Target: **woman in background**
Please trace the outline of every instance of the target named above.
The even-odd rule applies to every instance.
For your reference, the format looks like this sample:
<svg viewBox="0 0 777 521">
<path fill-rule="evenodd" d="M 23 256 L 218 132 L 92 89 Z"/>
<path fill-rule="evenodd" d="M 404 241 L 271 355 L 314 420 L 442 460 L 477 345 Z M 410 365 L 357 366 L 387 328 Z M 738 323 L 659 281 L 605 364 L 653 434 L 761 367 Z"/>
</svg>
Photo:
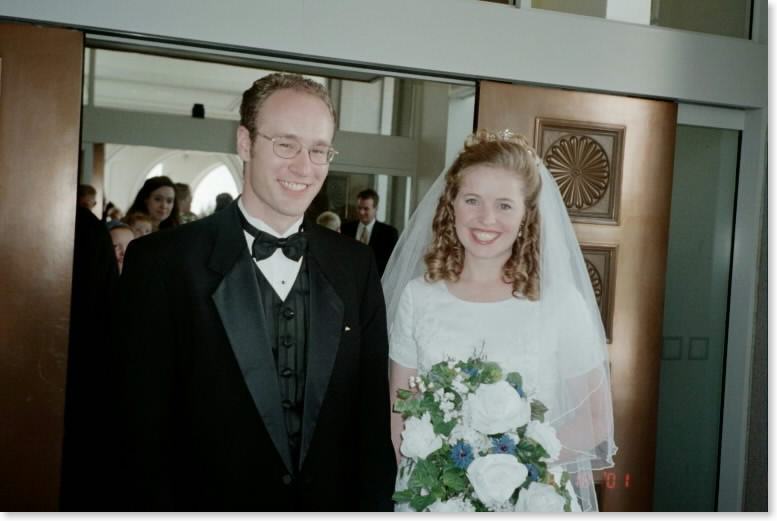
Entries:
<svg viewBox="0 0 777 521">
<path fill-rule="evenodd" d="M 152 231 L 174 227 L 180 225 L 180 219 L 176 196 L 175 184 L 168 176 L 157 176 L 147 179 L 141 188 L 127 213 L 140 212 L 150 216 L 152 223 Z"/>
</svg>

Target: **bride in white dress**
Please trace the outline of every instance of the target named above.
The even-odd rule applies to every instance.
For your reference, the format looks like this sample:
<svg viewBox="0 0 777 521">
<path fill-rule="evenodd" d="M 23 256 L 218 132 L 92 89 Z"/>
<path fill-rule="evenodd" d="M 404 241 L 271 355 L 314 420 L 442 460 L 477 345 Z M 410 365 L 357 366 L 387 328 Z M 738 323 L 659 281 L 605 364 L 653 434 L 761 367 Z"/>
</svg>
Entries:
<svg viewBox="0 0 777 521">
<path fill-rule="evenodd" d="M 402 235 L 383 277 L 387 306 L 390 339 L 392 410 L 392 437 L 400 466 L 407 463 L 400 450 L 403 421 L 392 408 L 397 389 L 408 388 L 408 378 L 429 370 L 436 363 L 447 359 L 464 360 L 476 354 L 500 364 L 506 371 L 519 371 L 524 379 L 524 388 L 549 407 L 545 419 L 555 427 L 563 447 L 558 463 L 569 472 L 574 492 L 572 510 L 598 510 L 591 471 L 611 466 L 615 451 L 608 360 L 604 333 L 585 265 L 564 205 L 554 180 L 525 139 L 507 131 L 495 134 L 482 129 L 468 138 L 464 149 L 425 196 Z M 397 491 L 407 485 L 398 477 Z M 401 503 L 396 510 L 408 509 Z"/>
</svg>

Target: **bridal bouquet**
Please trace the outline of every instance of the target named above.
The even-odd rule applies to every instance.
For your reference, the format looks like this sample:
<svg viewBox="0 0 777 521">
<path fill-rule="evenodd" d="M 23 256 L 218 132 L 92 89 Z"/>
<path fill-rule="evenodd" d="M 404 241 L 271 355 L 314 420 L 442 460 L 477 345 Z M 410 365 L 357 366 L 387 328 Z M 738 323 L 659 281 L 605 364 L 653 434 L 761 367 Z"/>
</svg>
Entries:
<svg viewBox="0 0 777 521">
<path fill-rule="evenodd" d="M 395 409 L 405 420 L 400 451 L 406 458 L 400 466 L 400 481 L 408 484 L 406 489 L 395 492 L 393 499 L 398 503 L 406 503 L 416 511 L 571 511 L 571 498 L 568 473 L 552 465 L 560 454 L 561 444 L 553 427 L 543 421 L 547 409 L 543 403 L 525 395 L 520 374 L 513 371 L 505 375 L 498 364 L 474 357 L 464 361 L 444 361 L 434 365 L 428 373 L 410 379 L 410 390 L 399 389 Z"/>
</svg>

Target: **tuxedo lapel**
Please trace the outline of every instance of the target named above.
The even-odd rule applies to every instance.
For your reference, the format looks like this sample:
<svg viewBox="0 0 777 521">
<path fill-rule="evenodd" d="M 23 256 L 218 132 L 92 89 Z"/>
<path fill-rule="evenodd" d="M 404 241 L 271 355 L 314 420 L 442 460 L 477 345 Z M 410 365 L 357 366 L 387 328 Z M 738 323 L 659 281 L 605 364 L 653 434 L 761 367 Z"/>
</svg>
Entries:
<svg viewBox="0 0 777 521">
<path fill-rule="evenodd" d="M 281 401 L 281 397 L 261 297 L 253 263 L 249 254 L 238 215 L 239 209 L 236 202 L 221 212 L 229 212 L 222 220 L 211 259 L 210 267 L 224 276 L 212 297 L 227 334 L 230 344 L 256 408 L 275 447 L 288 469 L 292 470 L 291 458 Z"/>
<path fill-rule="evenodd" d="M 308 263 L 310 282 L 310 316 L 308 338 L 308 356 L 304 402 L 302 442 L 300 456 L 300 468 L 306 456 L 317 424 L 321 406 L 332 375 L 343 328 L 344 312 L 344 304 L 325 274 L 327 256 L 332 254 L 325 251 L 321 242 L 317 241 L 314 233 L 310 242 Z"/>
<path fill-rule="evenodd" d="M 379 222 L 375 221 L 368 243 L 371 246 L 373 246 L 379 242 L 380 231 Z"/>
</svg>

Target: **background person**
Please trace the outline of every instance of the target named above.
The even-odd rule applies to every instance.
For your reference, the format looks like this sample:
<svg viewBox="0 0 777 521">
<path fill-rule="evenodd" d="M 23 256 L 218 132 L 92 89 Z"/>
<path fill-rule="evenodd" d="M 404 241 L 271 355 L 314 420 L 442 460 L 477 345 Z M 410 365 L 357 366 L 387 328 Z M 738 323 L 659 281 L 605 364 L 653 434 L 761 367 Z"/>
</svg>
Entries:
<svg viewBox="0 0 777 521">
<path fill-rule="evenodd" d="M 215 205 L 214 212 L 217 212 L 227 207 L 234 199 L 231 194 L 225 192 L 217 195 L 215 199 Z"/>
<path fill-rule="evenodd" d="M 341 223 L 341 220 L 338 214 L 332 211 L 325 211 L 320 214 L 316 219 L 316 223 L 337 232 L 341 231 L 340 227 Z"/>
<path fill-rule="evenodd" d="M 104 223 L 85 207 L 80 206 L 76 209 L 66 386 L 61 481 L 60 511 L 112 511 L 112 498 L 116 487 L 104 477 L 110 474 L 114 460 L 105 456 L 111 454 L 115 446 L 113 423 L 115 406 L 115 370 L 117 366 L 111 346 L 110 308 L 119 274 L 110 235 Z"/>
<path fill-rule="evenodd" d="M 124 217 L 122 210 L 116 206 L 113 202 L 109 201 L 106 205 L 106 208 L 104 213 L 106 222 L 119 221 Z"/>
<path fill-rule="evenodd" d="M 197 215 L 191 211 L 192 195 L 189 185 L 184 183 L 175 183 L 176 198 L 178 205 L 181 224 L 187 223 L 197 219 Z"/>
<path fill-rule="evenodd" d="M 152 231 L 176 227 L 180 224 L 179 212 L 176 200 L 175 185 L 168 176 L 157 176 L 147 179 L 139 191 L 127 213 L 139 212 L 147 214 L 152 220 Z"/>
<path fill-rule="evenodd" d="M 121 220 L 130 227 L 135 235 L 136 238 L 142 236 L 152 233 L 152 220 L 147 214 L 140 212 L 134 212 L 127 215 L 127 216 Z"/>
<path fill-rule="evenodd" d="M 377 221 L 376 216 L 379 199 L 378 193 L 372 189 L 367 189 L 360 192 L 357 196 L 357 211 L 359 219 L 342 225 L 342 233 L 369 245 L 373 250 L 378 266 L 379 273 L 382 275 L 398 239 L 398 230 L 391 225 Z"/>
<path fill-rule="evenodd" d="M 96 195 L 97 197 L 96 189 L 92 186 L 88 184 L 79 184 L 77 188 L 77 205 L 82 207 L 88 210 L 92 210 L 96 205 Z"/>
<path fill-rule="evenodd" d="M 121 274 L 123 267 L 123 260 L 129 243 L 135 238 L 135 234 L 131 228 L 126 223 L 118 222 L 109 227 L 110 234 L 119 272 Z"/>
</svg>

